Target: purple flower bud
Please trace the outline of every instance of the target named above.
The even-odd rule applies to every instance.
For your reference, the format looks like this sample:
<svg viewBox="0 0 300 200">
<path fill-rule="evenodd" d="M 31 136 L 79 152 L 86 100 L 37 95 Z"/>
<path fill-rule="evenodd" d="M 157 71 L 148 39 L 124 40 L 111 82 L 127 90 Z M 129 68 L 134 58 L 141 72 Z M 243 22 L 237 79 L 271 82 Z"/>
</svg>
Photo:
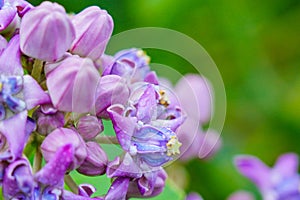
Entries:
<svg viewBox="0 0 300 200">
<path fill-rule="evenodd" d="M 73 146 L 74 150 L 75 157 L 68 170 L 72 170 L 78 168 L 83 162 L 86 158 L 87 156 L 87 152 L 85 144 L 83 140 L 78 133 L 70 129 L 64 128 L 58 128 L 48 135 L 43 142 L 41 146 L 41 150 L 44 157 L 47 163 L 50 159 L 52 159 L 55 154 L 55 153 L 59 148 L 68 144 L 70 144 Z"/>
<path fill-rule="evenodd" d="M 67 15 L 63 7 L 56 3 L 47 2 L 43 2 L 42 4 L 34 8 L 27 12 L 22 19 L 20 30 L 20 46 L 23 53 L 31 57 L 46 61 L 54 61 L 62 57 L 69 48 L 71 44 L 75 37 L 75 31 L 73 25 L 71 21 Z"/>
<path fill-rule="evenodd" d="M 76 35 L 76 37 L 72 44 L 70 51 L 74 54 L 77 54 L 83 57 L 88 57 L 94 60 L 99 59 L 104 52 L 105 49 L 113 30 L 113 21 L 110 15 L 105 10 L 101 10 L 100 7 L 92 6 L 87 8 L 78 14 L 72 17 L 72 23 L 74 24 Z"/>
<path fill-rule="evenodd" d="M 95 95 L 97 84 L 99 80 L 100 76 L 93 63 L 91 59 L 87 58 L 81 58 L 76 55 L 68 56 L 60 62 L 56 63 L 52 63 L 46 64 L 45 69 L 46 76 L 47 80 L 47 85 L 51 99 L 55 108 L 62 111 L 84 113 L 92 111 L 94 109 L 95 101 Z"/>
<path fill-rule="evenodd" d="M 101 175 L 105 173 L 108 160 L 108 159 L 104 150 L 102 150 L 102 149 L 98 143 L 94 142 L 88 142 L 86 143 L 87 153 L 87 157 L 77 170 L 79 173 L 84 174 L 90 176 L 94 176 Z"/>
<path fill-rule="evenodd" d="M 102 132 L 104 128 L 101 120 L 94 116 L 88 115 L 80 118 L 77 124 L 77 130 L 82 137 L 82 138 L 86 140 L 90 140 L 94 138 L 100 133 Z"/>
<path fill-rule="evenodd" d="M 64 119 L 64 113 L 59 111 L 58 111 L 49 104 L 44 104 L 46 105 L 43 105 L 36 110 L 34 111 L 33 116 L 37 123 L 37 132 L 41 134 L 42 135 L 47 135 L 53 131 L 57 128 L 63 127 L 64 125 L 65 120 Z"/>
<path fill-rule="evenodd" d="M 124 79 L 118 76 L 114 75 L 109 75 L 101 77 L 101 78 L 98 85 L 96 93 L 96 112 L 98 117 L 107 118 L 110 116 L 107 112 L 107 108 L 112 105 L 115 104 L 124 104 L 127 102 L 129 95 L 129 89 L 126 84 Z"/>
</svg>

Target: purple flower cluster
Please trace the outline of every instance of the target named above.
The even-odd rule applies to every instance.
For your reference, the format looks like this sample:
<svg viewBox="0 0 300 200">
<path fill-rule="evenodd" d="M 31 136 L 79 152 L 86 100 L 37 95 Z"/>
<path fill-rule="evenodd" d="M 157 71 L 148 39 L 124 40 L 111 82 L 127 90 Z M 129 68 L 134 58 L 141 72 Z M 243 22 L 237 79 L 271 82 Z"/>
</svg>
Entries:
<svg viewBox="0 0 300 200">
<path fill-rule="evenodd" d="M 167 175 L 163 168 L 165 164 L 179 157 L 183 146 L 186 157 L 190 158 L 195 156 L 204 157 L 216 146 L 214 139 L 204 141 L 201 126 L 209 121 L 211 113 L 211 90 L 204 78 L 196 75 L 189 75 L 184 78 L 195 91 L 192 95 L 187 93 L 186 83 L 182 81 L 174 88 L 163 83 L 150 68 L 150 59 L 143 50 L 134 48 L 120 51 L 113 56 L 103 54 L 113 31 L 113 19 L 107 12 L 95 6 L 89 7 L 76 15 L 68 15 L 63 7 L 57 3 L 45 2 L 36 7 L 23 0 L 0 0 L 0 175 L 4 199 L 88 199 L 117 200 L 133 197 L 143 198 L 155 196 L 161 193 L 164 188 Z M 72 192 L 64 189 L 64 183 L 71 181 L 68 173 L 74 170 L 88 176 L 99 176 L 104 174 L 113 180 L 111 186 L 107 193 L 98 197 L 91 197 L 96 190 L 92 185 L 82 184 L 75 188 L 69 185 Z M 110 161 L 99 143 L 109 140 L 113 143 L 119 144 L 124 153 Z M 109 138 L 102 133 L 104 129 L 102 120 L 111 120 L 116 137 Z M 36 150 L 33 162 L 28 159 L 28 152 L 24 148 Z M 191 96 L 197 96 L 192 104 L 186 101 Z M 199 110 L 195 115 L 193 110 L 195 106 Z M 42 165 L 42 158 L 47 163 Z M 212 137 L 218 138 L 213 132 Z M 193 136 L 195 129 L 197 134 Z"/>
</svg>

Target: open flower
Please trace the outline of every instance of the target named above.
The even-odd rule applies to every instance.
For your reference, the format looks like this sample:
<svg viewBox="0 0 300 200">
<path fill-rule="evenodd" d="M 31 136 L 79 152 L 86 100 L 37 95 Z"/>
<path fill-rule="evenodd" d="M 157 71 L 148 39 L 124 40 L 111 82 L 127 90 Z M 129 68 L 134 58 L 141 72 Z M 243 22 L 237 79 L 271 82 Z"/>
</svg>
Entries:
<svg viewBox="0 0 300 200">
<path fill-rule="evenodd" d="M 298 156 L 292 153 L 288 153 L 280 156 L 277 161 L 273 168 L 271 168 L 266 165 L 259 159 L 253 156 L 239 156 L 235 158 L 235 164 L 239 172 L 256 184 L 256 185 L 260 190 L 264 199 L 265 200 L 284 200 L 288 199 L 291 200 L 295 200 L 300 199 L 300 193 L 299 189 L 300 181 L 300 177 L 297 172 L 298 172 Z"/>
</svg>

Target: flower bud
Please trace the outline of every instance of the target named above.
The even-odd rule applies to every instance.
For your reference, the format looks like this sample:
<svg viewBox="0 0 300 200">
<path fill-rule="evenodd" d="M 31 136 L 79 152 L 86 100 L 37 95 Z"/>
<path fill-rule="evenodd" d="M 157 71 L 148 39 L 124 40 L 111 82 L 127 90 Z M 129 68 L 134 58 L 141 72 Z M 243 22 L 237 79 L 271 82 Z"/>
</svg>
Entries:
<svg viewBox="0 0 300 200">
<path fill-rule="evenodd" d="M 108 160 L 108 159 L 105 152 L 102 149 L 96 142 L 88 142 L 86 143 L 87 151 L 87 156 L 83 163 L 82 164 L 77 170 L 79 173 L 84 174 L 90 176 L 94 176 L 101 175 L 105 173 Z"/>
<path fill-rule="evenodd" d="M 44 105 L 43 105 L 36 110 L 34 111 L 33 116 L 37 123 L 37 132 L 41 134 L 42 135 L 47 135 L 57 128 L 65 126 L 64 125 L 64 113 L 59 111 L 58 111 L 50 105 L 48 104 Z"/>
<path fill-rule="evenodd" d="M 26 13 L 22 19 L 20 30 L 20 47 L 23 53 L 31 57 L 46 61 L 54 61 L 58 59 L 63 56 L 65 52 L 69 49 L 75 37 L 75 31 L 73 25 L 71 21 L 67 15 L 63 7 L 56 3 L 47 2 L 43 2 L 42 4 L 32 9 Z"/>
<path fill-rule="evenodd" d="M 59 148 L 68 144 L 72 144 L 75 152 L 75 157 L 69 168 L 69 170 L 71 170 L 75 169 L 81 165 L 86 158 L 87 154 L 87 152 L 86 147 L 84 142 L 78 133 L 70 129 L 64 128 L 58 128 L 48 135 L 43 142 L 41 146 L 41 150 L 44 157 L 46 161 L 47 162 L 52 159 L 55 155 L 55 153 Z"/>
<path fill-rule="evenodd" d="M 76 35 L 76 37 L 72 44 L 71 49 L 71 53 L 77 54 L 84 57 L 88 57 L 94 60 L 99 59 L 104 52 L 109 39 L 112 33 L 113 27 L 113 21 L 110 15 L 105 10 L 101 10 L 100 7 L 92 6 L 87 8 L 72 18 L 72 23 L 74 24 Z"/>
<path fill-rule="evenodd" d="M 99 80 L 100 76 L 93 63 L 91 59 L 87 58 L 82 58 L 76 55 L 68 56 L 64 59 L 58 63 L 50 63 L 46 64 L 45 68 L 45 72 L 47 80 L 47 85 L 50 96 L 52 101 L 55 108 L 62 111 L 72 112 L 83 113 L 91 111 L 94 107 L 95 101 L 95 95 L 97 84 Z"/>
<path fill-rule="evenodd" d="M 77 129 L 82 138 L 86 140 L 90 140 L 94 138 L 100 133 L 102 132 L 104 128 L 101 120 L 94 116 L 84 116 L 80 118 L 77 125 Z"/>
</svg>

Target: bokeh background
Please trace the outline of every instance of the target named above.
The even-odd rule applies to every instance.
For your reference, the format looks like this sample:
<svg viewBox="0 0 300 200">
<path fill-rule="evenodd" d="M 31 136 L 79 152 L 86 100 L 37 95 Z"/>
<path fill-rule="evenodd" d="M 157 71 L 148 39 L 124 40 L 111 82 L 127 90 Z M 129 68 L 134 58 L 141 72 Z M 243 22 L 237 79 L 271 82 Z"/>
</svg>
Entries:
<svg viewBox="0 0 300 200">
<path fill-rule="evenodd" d="M 300 0 L 209 0 L 106 0 L 56 0 L 70 12 L 77 13 L 86 7 L 92 5 L 97 5 L 106 10 L 112 15 L 115 25 L 114 34 L 133 28 L 149 26 L 169 28 L 184 33 L 199 42 L 207 51 L 216 63 L 224 81 L 227 97 L 227 115 L 225 125 L 222 133 L 223 147 L 214 157 L 208 160 L 193 160 L 177 167 L 184 167 L 188 176 L 188 184 L 183 188 L 185 192 L 194 191 L 199 192 L 206 200 L 213 200 L 226 199 L 232 192 L 242 189 L 252 192 L 259 200 L 260 196 L 252 183 L 237 173 L 232 163 L 233 157 L 238 154 L 252 154 L 259 157 L 271 166 L 274 162 L 277 156 L 285 152 L 293 152 L 300 153 L 300 45 Z M 153 62 L 162 63 L 173 67 L 181 73 L 193 72 L 193 68 L 185 60 L 167 52 L 148 49 L 147 51 Z M 41 0 L 29 0 L 35 5 L 40 4 Z M 175 198 L 177 194 L 173 192 L 171 196 Z"/>
</svg>

